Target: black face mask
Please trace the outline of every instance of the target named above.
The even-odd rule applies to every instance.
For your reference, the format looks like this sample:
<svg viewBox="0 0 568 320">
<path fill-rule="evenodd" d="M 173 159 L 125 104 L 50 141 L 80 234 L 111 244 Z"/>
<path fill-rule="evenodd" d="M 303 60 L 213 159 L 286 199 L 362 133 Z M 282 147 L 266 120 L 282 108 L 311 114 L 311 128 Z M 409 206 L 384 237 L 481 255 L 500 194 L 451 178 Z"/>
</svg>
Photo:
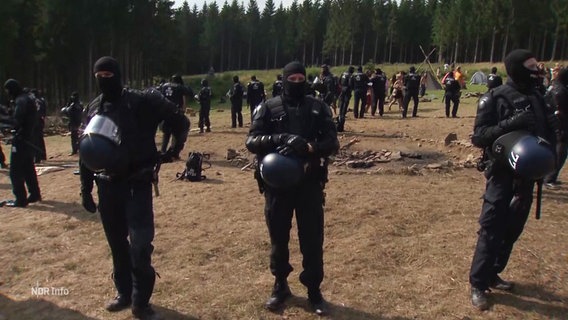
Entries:
<svg viewBox="0 0 568 320">
<path fill-rule="evenodd" d="M 118 99 L 121 95 L 122 91 L 122 85 L 119 79 L 115 76 L 108 78 L 97 77 L 97 84 L 105 99 L 109 101 L 113 101 Z"/>
<path fill-rule="evenodd" d="M 532 90 L 536 86 L 538 78 L 538 72 L 536 69 L 535 71 L 527 69 L 523 64 L 529 59 L 535 57 L 530 51 L 522 49 L 517 49 L 508 54 L 504 61 L 507 73 L 511 79 L 520 91 L 528 91 Z"/>
<path fill-rule="evenodd" d="M 294 100 L 298 100 L 303 99 L 306 94 L 306 81 L 301 82 L 297 83 L 288 81 L 288 77 L 293 74 L 301 74 L 306 75 L 305 68 L 301 63 L 297 62 L 291 62 L 284 67 L 283 72 L 283 92 L 284 96 Z"/>
</svg>

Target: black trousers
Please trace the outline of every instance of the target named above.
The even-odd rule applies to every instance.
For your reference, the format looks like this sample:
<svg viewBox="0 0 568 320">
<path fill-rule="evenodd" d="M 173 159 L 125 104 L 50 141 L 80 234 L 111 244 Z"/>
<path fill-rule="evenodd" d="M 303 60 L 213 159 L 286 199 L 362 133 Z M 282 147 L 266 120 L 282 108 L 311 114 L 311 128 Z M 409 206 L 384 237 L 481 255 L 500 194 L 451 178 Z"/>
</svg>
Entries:
<svg viewBox="0 0 568 320">
<path fill-rule="evenodd" d="M 172 140 L 171 147 L 167 151 L 173 156 L 178 158 L 185 145 L 189 133 L 190 127 L 190 120 L 184 115 L 182 115 L 182 126 L 181 130 L 174 132 L 170 130 L 170 135 L 172 135 Z"/>
<path fill-rule="evenodd" d="M 239 104 L 239 102 L 232 102 L 231 109 L 231 124 L 232 128 L 236 128 L 237 126 L 237 120 L 238 122 L 238 127 L 243 127 L 242 105 L 242 99 Z"/>
<path fill-rule="evenodd" d="M 379 114 L 381 117 L 384 113 L 385 92 L 378 93 L 376 92 L 373 92 L 373 102 L 371 108 L 371 113 L 374 117 L 378 107 Z"/>
<path fill-rule="evenodd" d="M 202 131 L 205 125 L 209 130 L 210 126 L 210 120 L 209 116 L 210 112 L 210 104 L 206 103 L 202 103 L 199 112 L 199 119 L 198 126 Z"/>
<path fill-rule="evenodd" d="M 69 127 L 70 134 L 71 138 L 71 141 L 72 153 L 77 153 L 79 150 L 79 128 L 77 127 Z"/>
<path fill-rule="evenodd" d="M 366 98 L 366 90 L 362 89 L 358 90 L 353 90 L 354 94 L 354 116 L 355 118 L 364 117 L 365 106 Z"/>
<path fill-rule="evenodd" d="M 344 125 L 346 120 L 346 116 L 348 109 L 349 103 L 351 96 L 350 94 L 346 93 L 342 93 L 339 97 L 339 101 L 340 105 L 339 107 L 338 126 L 338 131 L 342 132 L 344 129 Z"/>
<path fill-rule="evenodd" d="M 445 97 L 445 109 L 446 117 L 450 117 L 450 104 L 452 101 L 453 105 L 451 112 L 452 117 L 456 117 L 457 116 L 457 112 L 459 107 L 460 99 L 459 95 L 453 94 L 446 94 Z"/>
<path fill-rule="evenodd" d="M 411 98 L 412 99 L 414 104 L 413 107 L 412 116 L 415 117 L 417 116 L 418 105 L 419 103 L 418 93 L 418 89 L 414 90 L 409 90 L 405 91 L 404 97 L 403 100 L 403 107 L 402 116 L 405 117 L 407 116 L 408 109 L 410 102 Z"/>
<path fill-rule="evenodd" d="M 323 206 L 323 188 L 319 182 L 309 180 L 292 190 L 284 191 L 265 190 L 265 217 L 270 237 L 272 247 L 270 257 L 270 271 L 278 279 L 286 279 L 293 269 L 289 262 L 289 242 L 293 213 L 295 210 L 300 248 L 303 258 L 302 262 L 303 270 L 300 276 L 300 281 L 309 289 L 318 289 L 324 277 L 323 264 L 324 219 Z"/>
<path fill-rule="evenodd" d="M 27 205 L 27 194 L 29 191 L 29 196 L 35 198 L 39 198 L 41 194 L 40 191 L 37 175 L 35 169 L 34 160 L 35 150 L 30 147 L 26 142 L 20 141 L 14 141 L 12 147 L 9 172 L 12 185 L 12 190 L 17 204 L 22 205 Z"/>
<path fill-rule="evenodd" d="M 555 148 L 556 146 L 557 163 L 555 171 L 545 177 L 544 180 L 545 183 L 553 183 L 557 182 L 558 176 L 567 158 L 568 154 L 568 142 L 564 141 L 557 141 Z"/>
<path fill-rule="evenodd" d="M 99 210 L 105 234 L 112 254 L 114 283 L 119 294 L 132 297 L 133 307 L 144 307 L 148 305 L 155 284 L 155 271 L 151 264 L 151 255 L 153 251 L 154 226 L 152 200 L 152 187 L 150 178 L 140 181 L 109 181 L 97 178 L 99 201 Z"/>
<path fill-rule="evenodd" d="M 45 126 L 43 122 L 39 122 L 38 126 L 36 129 L 36 135 L 34 144 L 37 146 L 38 150 L 36 150 L 35 155 L 35 161 L 38 162 L 48 159 L 46 157 L 46 149 L 44 137 L 44 126 Z"/>
<path fill-rule="evenodd" d="M 162 140 L 161 151 L 162 153 L 166 153 L 168 149 L 168 147 L 172 134 L 172 130 L 170 126 L 164 123 L 161 124 L 161 129 L 163 133 Z"/>
<path fill-rule="evenodd" d="M 470 271 L 469 279 L 472 286 L 483 290 L 487 289 L 496 276 L 504 270 L 508 262 L 514 244 L 521 234 L 527 221 L 533 198 L 534 182 L 524 182 L 516 181 L 510 172 L 505 169 L 501 168 L 488 178 L 485 191 L 481 213 L 479 220 L 480 228 Z"/>
</svg>

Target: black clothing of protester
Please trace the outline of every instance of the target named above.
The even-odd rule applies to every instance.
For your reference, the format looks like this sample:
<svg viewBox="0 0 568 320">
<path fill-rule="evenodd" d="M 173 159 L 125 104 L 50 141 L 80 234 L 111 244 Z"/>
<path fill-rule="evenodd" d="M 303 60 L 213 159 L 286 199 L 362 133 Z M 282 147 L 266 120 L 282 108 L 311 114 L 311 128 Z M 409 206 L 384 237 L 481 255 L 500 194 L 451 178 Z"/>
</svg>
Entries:
<svg viewBox="0 0 568 320">
<path fill-rule="evenodd" d="M 283 89 L 283 85 L 282 78 L 279 74 L 277 80 L 273 83 L 272 92 L 272 97 L 275 97 L 281 95 Z"/>
<path fill-rule="evenodd" d="M 211 131 L 210 126 L 211 126 L 210 121 L 211 98 L 212 94 L 211 88 L 208 85 L 208 81 L 203 79 L 201 83 L 202 87 L 197 95 L 197 99 L 200 104 L 198 128 L 200 129 L 200 133 L 204 133 L 204 125 L 206 128 L 207 132 Z"/>
<path fill-rule="evenodd" d="M 404 90 L 403 106 L 402 117 L 406 118 L 409 105 L 412 98 L 414 104 L 413 106 L 412 117 L 416 117 L 418 108 L 419 101 L 419 97 L 420 82 L 421 76 L 415 72 L 414 67 L 411 67 L 408 74 L 404 76 L 403 80 Z"/>
<path fill-rule="evenodd" d="M 488 75 L 487 81 L 487 85 L 488 91 L 499 86 L 503 84 L 503 82 L 502 77 L 496 74 L 497 71 L 496 68 L 493 68 L 492 72 Z"/>
<path fill-rule="evenodd" d="M 482 293 L 499 281 L 498 275 L 505 269 L 515 242 L 521 234 L 528 217 L 533 197 L 534 181 L 522 179 L 515 175 L 506 165 L 493 160 L 484 171 L 487 181 L 479 222 L 480 228 L 470 271 L 469 280 L 472 287 L 472 300 L 475 306 L 474 289 Z M 516 130 L 527 130 L 550 141 L 554 141 L 554 134 L 551 128 L 552 122 L 550 116 L 555 116 L 547 110 L 542 97 L 535 87 L 536 72 L 523 67 L 523 62 L 535 56 L 526 50 L 517 49 L 507 55 L 505 63 L 509 81 L 485 94 L 479 101 L 472 139 L 473 145 L 486 149 L 486 154 L 491 155 L 491 147 L 494 141 L 503 134 Z"/>
<path fill-rule="evenodd" d="M 41 200 L 41 194 L 34 163 L 34 157 L 37 151 L 37 147 L 33 144 L 37 122 L 37 107 L 33 98 L 30 94 L 24 92 L 17 80 L 10 79 L 3 85 L 11 99 L 13 99 L 13 113 L 14 133 L 12 142 L 9 173 L 12 185 L 12 191 L 15 197 L 14 201 L 9 203 L 10 206 L 23 207 L 27 206 L 31 202 L 35 202 Z"/>
<path fill-rule="evenodd" d="M 289 262 L 289 241 L 292 216 L 295 210 L 298 225 L 300 246 L 303 257 L 302 265 L 304 270 L 300 275 L 300 282 L 307 287 L 309 300 L 313 304 L 322 303 L 323 299 L 319 288 L 324 276 L 323 265 L 324 215 L 323 209 L 324 197 L 323 191 L 327 178 L 327 158 L 338 151 L 339 145 L 336 129 L 328 106 L 318 99 L 305 95 L 305 82 L 295 83 L 286 80 L 289 75 L 297 73 L 305 74 L 304 66 L 297 62 L 292 62 L 285 66 L 283 74 L 284 88 L 283 95 L 266 101 L 256 110 L 246 142 L 247 149 L 256 155 L 260 163 L 266 154 L 279 151 L 285 155 L 289 151 L 307 164 L 307 172 L 298 185 L 288 189 L 279 189 L 270 187 L 263 182 L 259 174 L 255 174 L 265 196 L 265 216 L 271 241 L 270 269 L 276 280 L 273 294 L 279 294 L 279 288 L 288 287 L 286 279 L 293 269 Z M 308 143 L 312 146 L 311 152 Z"/>
<path fill-rule="evenodd" d="M 143 91 L 123 88 L 119 64 L 113 57 L 102 57 L 94 64 L 94 72 L 107 71 L 114 73 L 113 77 L 96 77 L 97 84 L 102 93 L 89 104 L 89 117 L 96 115 L 103 115 L 113 120 L 118 127 L 121 139 L 117 152 L 126 158 L 126 168 L 118 172 L 105 170 L 95 176 L 98 188 L 99 210 L 104 230 L 111 251 L 113 263 L 113 279 L 119 296 L 127 307 L 131 302 L 134 314 L 149 309 L 149 301 L 155 284 L 155 272 L 150 260 L 153 251 L 154 227 L 152 197 L 152 184 L 155 168 L 159 155 L 155 142 L 155 137 L 158 125 L 163 120 L 176 132 L 180 127 L 177 106 L 165 98 L 161 93 L 154 89 Z M 81 182 L 89 184 L 83 190 L 92 188 L 92 172 L 81 167 Z"/>
<path fill-rule="evenodd" d="M 328 106 L 332 106 L 336 98 L 337 87 L 336 78 L 329 70 L 329 67 L 325 66 L 320 76 L 320 80 L 323 85 L 321 95 L 322 99 Z"/>
<path fill-rule="evenodd" d="M 68 129 L 70 133 L 71 139 L 71 155 L 77 154 L 79 147 L 79 129 L 81 125 L 82 121 L 83 111 L 83 106 L 79 99 L 78 93 L 73 93 L 70 98 L 68 104 L 61 110 L 68 118 Z"/>
<path fill-rule="evenodd" d="M 166 83 L 160 86 L 160 90 L 163 95 L 177 106 L 178 110 L 177 116 L 180 118 L 177 122 L 182 124 L 182 131 L 178 130 L 176 135 L 173 136 L 171 147 L 168 148 L 169 141 L 172 136 L 172 129 L 168 124 L 162 123 L 161 128 L 163 133 L 161 149 L 161 153 L 166 155 L 164 159 L 174 158 L 179 159 L 179 156 L 184 147 L 190 128 L 190 120 L 185 114 L 185 109 L 184 96 L 193 97 L 194 93 L 190 87 L 184 85 L 180 75 L 174 75 L 171 82 Z"/>
<path fill-rule="evenodd" d="M 555 112 L 559 120 L 560 127 L 560 131 L 557 135 L 556 147 L 557 163 L 556 170 L 544 178 L 544 182 L 548 184 L 556 184 L 557 182 L 558 176 L 568 156 L 568 69 L 563 69 L 552 83 L 545 96 L 546 103 L 551 112 Z"/>
<path fill-rule="evenodd" d="M 263 101 L 265 100 L 264 85 L 263 83 L 257 80 L 254 75 L 251 80 L 247 85 L 247 103 L 249 107 L 251 114 L 251 120 L 252 118 L 253 110 Z"/>
<path fill-rule="evenodd" d="M 242 108 L 243 103 L 244 87 L 239 81 L 238 75 L 233 78 L 234 83 L 229 92 L 229 96 L 231 103 L 231 128 L 237 128 L 237 121 L 239 127 L 243 127 L 243 123 Z"/>
<path fill-rule="evenodd" d="M 386 94 L 386 88 L 387 78 L 385 74 L 383 73 L 381 69 L 376 69 L 375 73 L 371 76 L 370 81 L 372 83 L 373 95 L 373 100 L 371 108 L 371 113 L 374 117 L 378 107 L 379 114 L 381 117 L 384 113 L 384 105 Z"/>
<path fill-rule="evenodd" d="M 451 112 L 451 117 L 457 117 L 457 113 L 460 101 L 460 95 L 461 87 L 458 81 L 454 79 L 453 72 L 450 72 L 446 78 L 444 84 L 445 94 L 444 99 L 445 97 L 445 109 L 446 117 L 450 117 L 450 103 L 454 103 Z"/>
<path fill-rule="evenodd" d="M 346 119 L 346 115 L 348 110 L 349 102 L 353 88 L 353 84 L 351 80 L 352 75 L 354 71 L 354 67 L 350 66 L 347 71 L 343 73 L 340 79 L 341 92 L 339 96 L 340 109 L 338 118 L 337 131 L 342 133 L 344 130 L 344 126 Z"/>
<path fill-rule="evenodd" d="M 362 118 L 364 117 L 366 97 L 367 89 L 369 80 L 366 74 L 362 72 L 362 67 L 358 67 L 357 72 L 353 73 L 351 78 L 353 91 L 354 101 L 354 118 Z"/>
<path fill-rule="evenodd" d="M 47 115 L 47 103 L 44 97 L 41 96 L 38 91 L 34 89 L 32 92 L 34 94 L 37 111 L 37 122 L 36 126 L 34 143 L 37 147 L 34 158 L 35 163 L 39 163 L 47 159 L 46 153 L 46 149 L 44 137 L 45 120 Z"/>
</svg>

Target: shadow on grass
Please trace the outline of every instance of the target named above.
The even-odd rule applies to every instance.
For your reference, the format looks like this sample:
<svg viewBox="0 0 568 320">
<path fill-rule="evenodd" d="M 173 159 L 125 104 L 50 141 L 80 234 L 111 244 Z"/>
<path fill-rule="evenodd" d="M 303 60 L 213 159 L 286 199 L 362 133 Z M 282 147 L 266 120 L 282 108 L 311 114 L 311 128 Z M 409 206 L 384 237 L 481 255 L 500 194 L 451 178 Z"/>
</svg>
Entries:
<svg viewBox="0 0 568 320">
<path fill-rule="evenodd" d="M 86 211 L 79 202 L 64 202 L 52 200 L 43 200 L 43 201 L 36 203 L 31 204 L 26 207 L 26 209 L 32 210 L 53 212 L 59 214 L 64 214 L 82 221 L 98 221 L 98 214 L 94 214 Z"/>
<path fill-rule="evenodd" d="M 61 307 L 49 301 L 41 299 L 30 299 L 22 301 L 15 301 L 0 293 L 0 315 L 6 317 L 6 319 L 27 319 L 32 320 L 47 319 L 70 320 L 96 320 L 96 318 L 89 317 L 77 311 Z"/>
<path fill-rule="evenodd" d="M 331 301 L 328 301 L 329 307 L 329 313 L 324 318 L 338 320 L 351 320 L 355 319 L 360 320 L 409 320 L 414 319 L 399 316 L 391 317 L 370 313 L 360 310 L 359 310 L 346 306 L 335 304 Z M 308 313 L 313 313 L 313 310 L 305 297 L 293 296 L 286 301 L 286 305 L 298 307 L 304 309 Z M 275 313 L 282 315 L 285 308 Z"/>
<path fill-rule="evenodd" d="M 568 297 L 559 296 L 546 290 L 538 285 L 530 284 L 516 283 L 514 291 L 510 293 L 498 292 L 493 292 L 494 298 L 493 300 L 495 304 L 505 305 L 524 311 L 528 311 L 537 313 L 548 319 L 564 319 L 568 313 Z"/>
</svg>

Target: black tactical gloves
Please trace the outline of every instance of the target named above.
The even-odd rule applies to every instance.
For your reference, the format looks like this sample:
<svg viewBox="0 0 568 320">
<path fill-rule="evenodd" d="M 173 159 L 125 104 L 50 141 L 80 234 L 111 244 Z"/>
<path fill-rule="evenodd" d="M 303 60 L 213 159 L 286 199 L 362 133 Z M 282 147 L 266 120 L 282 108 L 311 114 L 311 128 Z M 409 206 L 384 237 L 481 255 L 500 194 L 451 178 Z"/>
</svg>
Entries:
<svg viewBox="0 0 568 320">
<path fill-rule="evenodd" d="M 289 134 L 281 134 L 280 137 L 280 145 L 276 150 L 281 154 L 286 156 L 293 154 L 302 157 L 307 155 L 309 151 L 309 147 L 307 141 L 303 138 L 297 135 Z"/>
<path fill-rule="evenodd" d="M 507 119 L 503 120 L 499 122 L 499 127 L 507 131 L 522 130 L 527 130 L 532 131 L 536 124 L 536 118 L 532 110 L 524 110 L 515 114 L 511 117 Z"/>
</svg>

